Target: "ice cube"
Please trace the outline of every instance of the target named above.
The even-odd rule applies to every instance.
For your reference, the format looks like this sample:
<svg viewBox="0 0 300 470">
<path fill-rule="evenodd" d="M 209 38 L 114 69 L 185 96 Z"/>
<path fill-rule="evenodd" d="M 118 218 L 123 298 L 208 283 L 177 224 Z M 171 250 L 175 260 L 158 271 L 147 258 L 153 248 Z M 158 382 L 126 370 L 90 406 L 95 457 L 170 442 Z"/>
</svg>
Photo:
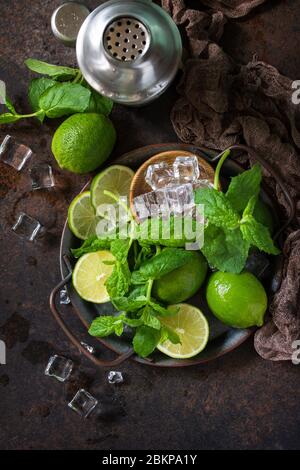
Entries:
<svg viewBox="0 0 300 470">
<path fill-rule="evenodd" d="M 121 372 L 117 371 L 110 371 L 108 374 L 108 382 L 111 384 L 119 384 L 124 382 L 123 374 Z"/>
<path fill-rule="evenodd" d="M 68 404 L 70 408 L 81 416 L 85 418 L 87 418 L 97 405 L 98 404 L 98 400 L 91 395 L 90 393 L 83 389 L 80 389 L 73 398 Z"/>
<path fill-rule="evenodd" d="M 45 375 L 54 377 L 55 378 L 59 381 L 61 382 L 65 382 L 70 376 L 73 369 L 73 364 L 72 360 L 65 358 L 64 356 L 54 355 L 55 356 L 51 356 L 48 362 L 47 366 L 45 370 Z"/>
<path fill-rule="evenodd" d="M 154 195 L 157 207 L 156 207 L 154 212 L 153 209 L 151 213 L 152 217 L 156 217 L 158 215 L 169 215 L 170 211 L 169 207 L 169 203 L 167 195 L 167 188 L 163 189 L 161 189 L 154 192 Z"/>
<path fill-rule="evenodd" d="M 144 220 L 150 216 L 150 207 L 148 207 L 148 200 L 145 194 L 135 197 L 133 202 L 134 204 L 135 211 L 137 215 L 140 220 Z"/>
<path fill-rule="evenodd" d="M 156 195 L 154 191 L 141 195 L 134 198 L 134 204 L 135 210 L 139 219 L 141 220 L 145 219 L 150 216 L 153 217 L 159 214 L 159 206 L 157 203 Z"/>
<path fill-rule="evenodd" d="M 13 226 L 12 229 L 20 238 L 31 242 L 35 240 L 42 230 L 42 226 L 39 221 L 26 214 L 26 213 L 21 212 L 18 217 L 17 220 Z"/>
<path fill-rule="evenodd" d="M 193 186 L 194 190 L 199 189 L 206 188 L 210 188 L 210 189 L 214 187 L 214 185 L 210 180 L 204 179 L 200 179 L 193 183 Z"/>
<path fill-rule="evenodd" d="M 16 141 L 14 137 L 7 135 L 4 139 L 0 146 L 0 160 L 6 164 L 9 165 L 18 171 L 22 170 L 26 162 L 28 161 L 32 154 L 32 150 L 25 145 Z"/>
<path fill-rule="evenodd" d="M 197 181 L 199 177 L 200 173 L 199 167 L 198 160 L 196 156 L 178 156 L 175 160 L 173 165 L 174 175 L 175 178 L 179 184 L 190 183 Z"/>
<path fill-rule="evenodd" d="M 194 201 L 193 188 L 192 184 L 188 183 L 189 184 L 178 185 L 166 188 L 165 189 L 166 196 L 168 203 L 169 207 L 169 211 L 175 214 L 181 214 L 190 210 L 194 207 Z"/>
<path fill-rule="evenodd" d="M 171 184 L 174 180 L 174 174 L 173 167 L 166 162 L 159 162 L 161 163 L 156 163 L 148 166 L 145 177 L 147 184 L 154 190 L 160 189 Z"/>
<path fill-rule="evenodd" d="M 71 302 L 67 292 L 66 288 L 62 288 L 64 289 L 61 289 L 59 297 L 60 303 L 62 305 L 67 305 Z"/>
<path fill-rule="evenodd" d="M 96 352 L 95 348 L 92 346 L 82 341 L 81 340 L 81 345 L 91 354 L 95 354 Z"/>
<path fill-rule="evenodd" d="M 52 168 L 49 164 L 43 163 L 33 166 L 29 171 L 32 182 L 32 188 L 33 190 L 42 189 L 48 189 L 54 186 L 55 185 Z"/>
</svg>

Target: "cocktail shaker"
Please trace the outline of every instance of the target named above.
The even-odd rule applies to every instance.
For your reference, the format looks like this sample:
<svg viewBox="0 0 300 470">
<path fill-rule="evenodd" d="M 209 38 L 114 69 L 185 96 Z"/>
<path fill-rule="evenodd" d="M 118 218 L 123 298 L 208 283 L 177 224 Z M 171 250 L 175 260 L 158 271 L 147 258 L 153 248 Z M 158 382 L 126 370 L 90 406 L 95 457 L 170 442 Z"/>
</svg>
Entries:
<svg viewBox="0 0 300 470">
<path fill-rule="evenodd" d="M 160 7 L 149 0 L 111 0 L 97 7 L 85 20 L 81 27 L 77 38 L 76 49 L 78 63 L 85 80 L 96 90 L 101 94 L 110 98 L 117 103 L 134 106 L 148 103 L 162 94 L 172 81 L 178 69 L 181 60 L 182 46 L 179 30 L 169 15 Z"/>
</svg>

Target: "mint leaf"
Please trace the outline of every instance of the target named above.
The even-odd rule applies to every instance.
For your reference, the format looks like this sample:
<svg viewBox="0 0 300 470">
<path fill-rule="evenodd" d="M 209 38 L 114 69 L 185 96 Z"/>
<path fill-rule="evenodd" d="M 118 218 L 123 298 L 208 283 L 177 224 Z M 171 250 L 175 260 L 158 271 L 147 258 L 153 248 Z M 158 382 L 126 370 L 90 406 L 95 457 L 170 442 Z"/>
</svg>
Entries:
<svg viewBox="0 0 300 470">
<path fill-rule="evenodd" d="M 225 194 L 214 189 L 204 188 L 195 190 L 195 204 L 204 204 L 204 217 L 208 218 L 209 222 L 218 227 L 222 227 L 228 229 L 234 229 L 238 226 L 240 217 L 236 211 L 232 207 L 229 201 L 226 199 Z"/>
<path fill-rule="evenodd" d="M 55 118 L 70 114 L 84 112 L 87 108 L 89 103 L 91 92 L 79 84 L 65 83 L 57 83 L 57 84 L 47 89 L 39 98 L 39 108 L 44 111 L 47 117 L 51 118 Z"/>
<path fill-rule="evenodd" d="M 17 114 L 15 108 L 12 103 L 10 99 L 7 97 L 3 97 L 5 100 L 5 104 L 8 110 L 13 114 Z"/>
<path fill-rule="evenodd" d="M 160 331 L 145 325 L 137 327 L 137 329 L 133 341 L 134 350 L 138 355 L 142 357 L 146 357 L 153 352 L 157 345 L 160 339 Z"/>
<path fill-rule="evenodd" d="M 25 64 L 30 70 L 40 74 L 46 75 L 51 77 L 55 79 L 65 80 L 69 80 L 76 77 L 79 71 L 79 69 L 68 67 L 52 65 L 42 61 L 34 59 L 30 59 L 25 60 Z"/>
<path fill-rule="evenodd" d="M 138 318 L 130 318 L 126 317 L 124 320 L 124 323 L 133 328 L 143 325 L 143 323 L 142 319 Z"/>
<path fill-rule="evenodd" d="M 177 344 L 181 343 L 180 338 L 177 333 L 173 330 L 169 328 L 164 325 L 161 330 L 161 335 L 160 342 L 162 343 L 168 340 L 172 342 L 173 344 Z"/>
<path fill-rule="evenodd" d="M 122 314 L 118 316 L 100 316 L 95 319 L 92 323 L 89 329 L 89 335 L 96 337 L 103 337 L 108 336 L 114 333 L 118 336 L 122 335 L 123 329 L 123 321 L 126 315 Z"/>
<path fill-rule="evenodd" d="M 128 297 L 121 297 L 113 298 L 112 301 L 113 305 L 119 310 L 123 310 L 127 312 L 134 312 L 139 310 L 147 304 L 146 290 L 144 286 L 136 288 L 130 293 Z"/>
<path fill-rule="evenodd" d="M 258 196 L 260 189 L 260 185 L 262 177 L 261 168 L 259 164 L 255 164 L 250 170 L 247 170 L 237 176 L 231 178 L 231 182 L 228 189 L 226 193 L 226 197 L 234 209 L 234 210 L 238 212 L 242 212 L 245 208 L 249 200 L 253 196 Z"/>
<path fill-rule="evenodd" d="M 150 305 L 146 305 L 141 312 L 141 319 L 145 325 L 151 327 L 155 329 L 160 330 L 161 326 L 161 324 L 159 320 L 155 315 L 155 311 L 152 309 Z"/>
<path fill-rule="evenodd" d="M 168 317 L 173 315 L 177 313 L 179 309 L 179 307 L 173 306 L 175 307 L 171 308 L 168 309 L 162 306 L 152 299 L 153 300 L 149 301 L 149 304 L 155 312 L 159 314 L 159 316 L 164 317 Z"/>
<path fill-rule="evenodd" d="M 265 226 L 255 220 L 253 216 L 249 215 L 245 215 L 242 220 L 240 227 L 243 237 L 248 243 L 255 246 L 266 253 L 276 255 L 280 253 L 280 251 L 274 244 L 269 231 Z"/>
<path fill-rule="evenodd" d="M 92 236 L 85 240 L 81 246 L 81 247 L 75 249 L 71 249 L 71 251 L 72 255 L 76 258 L 78 258 L 87 253 L 94 252 L 101 250 L 109 250 L 110 248 L 111 240 L 107 239 L 100 239 L 95 236 Z"/>
<path fill-rule="evenodd" d="M 210 266 L 221 271 L 226 271 L 236 273 L 240 273 L 244 267 L 247 259 L 250 243 L 243 239 L 240 229 L 228 230 L 219 228 L 209 223 L 204 232 L 204 244 L 201 250 L 206 258 Z"/>
<path fill-rule="evenodd" d="M 243 218 L 249 215 L 253 215 L 257 202 L 257 200 L 258 196 L 256 195 L 250 198 L 243 213 Z"/>
<path fill-rule="evenodd" d="M 11 113 L 4 113 L 0 115 L 0 124 L 4 124 L 11 123 L 18 121 L 20 118 L 21 120 L 21 116 L 16 115 Z"/>
<path fill-rule="evenodd" d="M 115 257 L 116 259 L 122 263 L 125 263 L 127 260 L 128 254 L 130 247 L 130 239 L 116 239 L 111 242 L 111 249 L 110 247 L 111 252 Z"/>
<path fill-rule="evenodd" d="M 173 247 L 184 248 L 186 243 L 195 241 L 195 237 L 191 238 L 187 238 L 184 227 L 191 226 L 192 231 L 195 232 L 197 222 L 192 216 L 178 217 L 171 215 L 167 222 L 160 217 L 148 219 L 136 226 L 136 237 L 140 245 L 144 246 L 155 245 L 160 245 L 168 247 Z M 164 232 L 165 223 L 168 223 L 169 234 L 168 232 L 167 236 Z M 181 231 L 179 228 L 181 223 Z M 181 234 L 181 238 L 177 238 L 180 236 Z"/>
<path fill-rule="evenodd" d="M 177 268 L 182 266 L 191 260 L 193 256 L 193 253 L 180 248 L 165 248 L 162 252 L 154 256 L 150 259 L 145 261 L 140 267 L 138 271 L 134 271 L 132 274 L 132 284 L 140 284 L 150 279 L 158 279 L 164 275 L 172 271 Z"/>
<path fill-rule="evenodd" d="M 109 278 L 106 280 L 105 284 L 108 293 L 111 299 L 119 297 L 125 296 L 129 289 L 130 283 L 131 274 L 129 268 L 128 263 L 121 264 L 119 261 L 116 261 L 113 271 Z"/>
<path fill-rule="evenodd" d="M 28 92 L 28 96 L 31 107 L 34 112 L 38 111 L 40 109 L 39 104 L 39 100 L 42 94 L 49 88 L 55 85 L 56 83 L 55 81 L 48 78 L 36 78 L 38 79 L 33 79 L 30 83 Z M 44 117 L 43 115 L 37 115 L 38 119 L 42 122 Z"/>
<path fill-rule="evenodd" d="M 108 98 L 101 95 L 94 90 L 93 90 L 89 88 L 91 92 L 91 94 L 90 101 L 88 107 L 85 112 L 103 114 L 107 116 L 111 113 L 113 106 L 113 101 Z"/>
</svg>

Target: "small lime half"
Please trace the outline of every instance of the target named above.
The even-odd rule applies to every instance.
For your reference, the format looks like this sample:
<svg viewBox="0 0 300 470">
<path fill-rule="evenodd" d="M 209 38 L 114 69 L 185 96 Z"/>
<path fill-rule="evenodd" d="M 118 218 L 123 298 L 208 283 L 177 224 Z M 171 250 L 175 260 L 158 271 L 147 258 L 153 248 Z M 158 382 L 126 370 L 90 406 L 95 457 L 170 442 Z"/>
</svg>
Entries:
<svg viewBox="0 0 300 470">
<path fill-rule="evenodd" d="M 89 253 L 82 256 L 77 262 L 74 269 L 72 278 L 74 287 L 78 294 L 85 300 L 96 303 L 104 303 L 109 301 L 109 296 L 105 286 L 105 282 L 112 272 L 113 268 L 113 264 L 106 264 L 106 262 L 112 262 L 116 259 L 109 251 L 103 250 L 97 252 Z"/>
<path fill-rule="evenodd" d="M 112 165 L 94 177 L 91 186 L 91 202 L 98 215 L 104 215 L 104 206 L 108 204 L 115 204 L 115 201 L 109 196 L 103 193 L 104 191 L 108 191 L 119 197 L 127 197 L 127 202 L 129 205 L 129 195 L 131 183 L 134 174 L 133 170 L 125 166 L 119 165 Z"/>
<path fill-rule="evenodd" d="M 96 234 L 96 228 L 100 218 L 96 216 L 95 210 L 91 204 L 90 191 L 85 191 L 74 198 L 69 207 L 68 212 L 68 224 L 70 229 L 74 235 L 80 239 L 85 240 L 91 236 Z"/>
<path fill-rule="evenodd" d="M 182 343 L 174 344 L 168 340 L 162 343 L 158 344 L 157 348 L 165 354 L 173 358 L 177 358 L 181 359 L 190 358 L 201 352 L 206 346 L 209 336 L 209 326 L 206 318 L 200 310 L 196 307 L 185 303 L 182 303 L 167 307 L 170 309 L 179 308 L 178 312 L 173 316 L 161 318 L 161 323 L 177 333 Z"/>
</svg>

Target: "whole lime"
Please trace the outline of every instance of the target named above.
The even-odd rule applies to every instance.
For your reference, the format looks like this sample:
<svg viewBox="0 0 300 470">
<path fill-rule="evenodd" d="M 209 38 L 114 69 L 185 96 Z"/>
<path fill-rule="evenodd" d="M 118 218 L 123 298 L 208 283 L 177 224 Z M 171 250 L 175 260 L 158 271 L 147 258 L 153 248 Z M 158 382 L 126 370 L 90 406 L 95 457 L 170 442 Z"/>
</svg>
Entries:
<svg viewBox="0 0 300 470">
<path fill-rule="evenodd" d="M 112 122 L 105 116 L 101 114 L 91 113 L 85 114 L 75 114 L 66 119 L 58 128 L 55 133 L 52 142 L 52 151 L 60 167 L 79 174 L 91 172 L 101 165 L 109 156 L 115 143 L 116 137 L 116 133 Z"/>
<path fill-rule="evenodd" d="M 212 312 L 219 320 L 228 325 L 237 328 L 247 328 L 253 326 L 262 326 L 267 306 L 267 296 L 264 288 L 258 279 L 252 273 L 246 272 L 239 274 L 220 272 L 215 272 L 210 277 L 207 285 L 206 296 L 208 305 Z"/>
<path fill-rule="evenodd" d="M 152 292 L 157 299 L 163 302 L 170 304 L 183 302 L 195 294 L 201 286 L 207 274 L 207 263 L 201 252 L 194 251 L 191 261 L 163 276 L 154 282 Z"/>
</svg>

